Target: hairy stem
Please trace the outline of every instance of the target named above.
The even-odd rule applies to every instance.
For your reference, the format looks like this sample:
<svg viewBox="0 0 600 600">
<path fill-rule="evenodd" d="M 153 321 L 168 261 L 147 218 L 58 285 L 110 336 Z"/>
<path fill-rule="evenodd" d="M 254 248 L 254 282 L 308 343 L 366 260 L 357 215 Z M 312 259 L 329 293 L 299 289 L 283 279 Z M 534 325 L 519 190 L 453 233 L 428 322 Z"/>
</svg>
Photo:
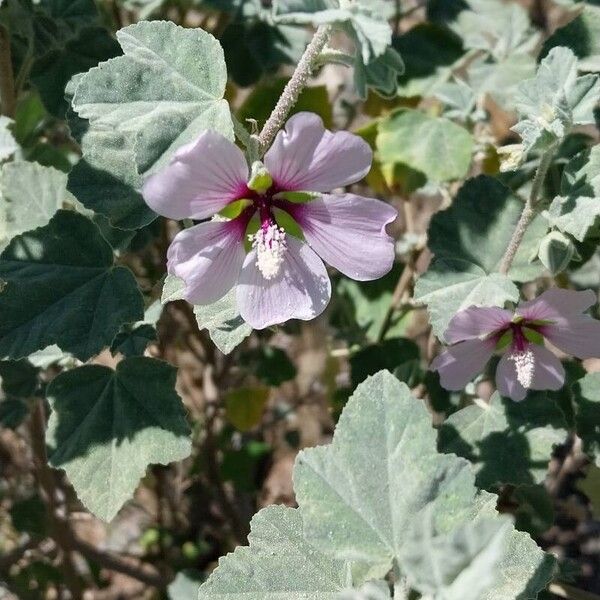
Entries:
<svg viewBox="0 0 600 600">
<path fill-rule="evenodd" d="M 315 64 L 321 52 L 328 42 L 331 33 L 329 25 L 320 25 L 312 40 L 306 49 L 269 118 L 261 131 L 259 138 L 261 150 L 261 154 L 267 150 L 273 141 L 277 133 L 283 126 L 290 111 L 296 103 L 302 91 L 305 87 L 312 73 Z"/>
<path fill-rule="evenodd" d="M 2 114 L 10 118 L 14 118 L 16 111 L 16 99 L 15 86 L 10 43 L 10 36 L 6 27 L 0 24 L 0 94 Z"/>
<path fill-rule="evenodd" d="M 530 195 L 526 202 L 520 218 L 516 226 L 508 246 L 500 264 L 499 272 L 504 275 L 508 274 L 521 243 L 529 226 L 535 217 L 538 211 L 538 203 L 542 190 L 543 185 L 554 155 L 555 147 L 552 147 L 543 154 L 534 179 Z"/>
</svg>

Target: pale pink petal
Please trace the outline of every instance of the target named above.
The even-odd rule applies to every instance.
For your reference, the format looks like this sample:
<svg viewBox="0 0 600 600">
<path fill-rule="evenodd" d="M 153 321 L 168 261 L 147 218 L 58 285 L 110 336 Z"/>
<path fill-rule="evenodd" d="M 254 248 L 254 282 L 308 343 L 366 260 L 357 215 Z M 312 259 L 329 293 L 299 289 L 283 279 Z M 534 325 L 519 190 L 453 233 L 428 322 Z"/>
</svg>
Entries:
<svg viewBox="0 0 600 600">
<path fill-rule="evenodd" d="M 462 390 L 477 374 L 481 373 L 494 352 L 495 344 L 494 340 L 485 340 L 473 339 L 458 343 L 445 349 L 442 353 L 435 358 L 431 365 L 430 370 L 439 372 L 441 385 L 448 390 Z"/>
<path fill-rule="evenodd" d="M 595 293 L 591 290 L 579 291 L 567 290 L 559 288 L 553 288 L 546 291 L 532 301 L 524 302 L 519 305 L 516 311 L 517 314 L 529 320 L 553 320 L 572 316 L 579 315 L 596 303 L 597 297 Z"/>
<path fill-rule="evenodd" d="M 498 391 L 502 396 L 507 397 L 515 401 L 520 401 L 524 400 L 527 394 L 527 390 L 520 384 L 517 378 L 516 366 L 515 361 L 510 359 L 507 352 L 501 358 L 498 364 L 496 372 L 496 386 Z"/>
<path fill-rule="evenodd" d="M 350 194 L 339 195 L 325 195 L 309 203 L 299 204 L 288 202 L 281 206 L 295 218 L 302 228 L 306 241 L 325 261 L 349 277 L 361 281 L 377 279 L 389 272 L 394 262 L 394 240 L 386 233 L 386 226 L 397 218 L 397 210 L 382 201 Z"/>
<path fill-rule="evenodd" d="M 587 315 L 580 315 L 569 318 L 562 318 L 555 321 L 551 324 L 543 327 L 540 330 L 543 335 L 559 349 L 568 354 L 581 359 L 592 358 L 600 358 L 600 321 L 594 319 Z"/>
<path fill-rule="evenodd" d="M 485 337 L 493 333 L 505 329 L 510 323 L 514 314 L 507 310 L 496 307 L 480 307 L 472 306 L 459 312 L 452 318 L 444 335 L 445 340 L 450 344 L 470 339 Z"/>
<path fill-rule="evenodd" d="M 297 190 L 325 192 L 357 182 L 368 174 L 372 161 L 372 150 L 362 138 L 347 132 L 331 132 L 326 130 L 320 117 L 312 113 L 301 112 L 289 119 L 284 130 L 279 132 L 272 146 L 264 157 L 265 165 L 273 178 L 278 188 L 286 190 Z"/>
<path fill-rule="evenodd" d="M 272 325 L 283 323 L 291 319 L 310 320 L 321 314 L 328 305 L 331 295 L 331 284 L 323 262 L 308 245 L 288 234 L 287 247 L 279 274 L 270 280 L 265 279 L 256 264 L 256 250 L 251 251 L 245 259 L 237 288 L 238 307 L 242 318 L 255 329 L 263 329 Z"/>
<path fill-rule="evenodd" d="M 168 251 L 168 272 L 182 279 L 186 284 L 185 299 L 194 304 L 209 304 L 221 298 L 231 289 L 238 279 L 245 257 L 243 240 L 246 224 L 242 219 L 226 222 L 206 222 L 180 232 L 174 239 Z"/>
<path fill-rule="evenodd" d="M 559 359 L 548 349 L 540 345 L 532 344 L 530 348 L 534 355 L 535 364 L 532 384 L 531 388 L 537 390 L 557 390 L 563 387 L 565 379 L 565 370 Z"/>
<path fill-rule="evenodd" d="M 184 218 L 203 219 L 216 214 L 230 202 L 239 198 L 245 193 L 248 176 L 248 166 L 242 151 L 234 144 L 216 132 L 208 130 L 201 134 L 197 140 L 179 149 L 175 154 L 170 164 L 148 178 L 145 183 L 142 191 L 145 201 L 155 212 L 166 217 L 179 220 Z"/>
</svg>

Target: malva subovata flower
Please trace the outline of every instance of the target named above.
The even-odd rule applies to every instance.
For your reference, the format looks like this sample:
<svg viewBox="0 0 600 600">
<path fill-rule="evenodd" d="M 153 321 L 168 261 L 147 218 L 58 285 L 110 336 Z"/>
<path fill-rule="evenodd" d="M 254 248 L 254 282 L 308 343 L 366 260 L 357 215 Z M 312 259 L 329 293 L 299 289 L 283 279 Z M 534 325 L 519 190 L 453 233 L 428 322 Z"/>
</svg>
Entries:
<svg viewBox="0 0 600 600">
<path fill-rule="evenodd" d="M 197 140 L 179 149 L 168 166 L 147 178 L 143 188 L 144 201 L 157 213 L 172 219 L 213 219 L 188 228 L 175 237 L 168 251 L 168 272 L 185 281 L 184 297 L 191 303 L 203 305 L 215 302 L 235 287 L 238 308 L 243 319 L 257 330 L 292 319 L 310 320 L 322 313 L 331 298 L 331 284 L 323 260 L 349 277 L 362 281 L 378 279 L 390 270 L 394 260 L 394 240 L 386 233 L 386 226 L 397 218 L 397 211 L 385 202 L 348 193 L 328 193 L 361 180 L 370 171 L 373 153 L 364 139 L 347 132 L 329 132 L 318 115 L 300 112 L 289 120 L 264 157 L 264 162 L 249 166 L 241 150 L 220 134 L 209 130 L 202 133 Z M 240 207 L 235 218 L 222 218 L 217 214 L 230 205 Z M 297 236 L 296 227 L 288 227 L 290 222 L 299 226 L 304 240 Z"/>
<path fill-rule="evenodd" d="M 502 353 L 496 372 L 496 387 L 501 394 L 516 401 L 524 400 L 528 390 L 558 390 L 564 385 L 565 371 L 559 359 L 544 344 L 544 338 L 565 353 L 581 359 L 600 357 L 600 322 L 584 312 L 596 303 L 596 295 L 592 290 L 576 291 L 554 288 L 543 293 L 534 300 L 520 303 L 514 311 L 493 307 L 470 307 L 457 313 L 450 322 L 444 336 L 449 345 L 432 363 L 431 369 L 439 373 L 441 385 L 448 390 L 460 390 L 480 372 L 496 351 Z"/>
</svg>

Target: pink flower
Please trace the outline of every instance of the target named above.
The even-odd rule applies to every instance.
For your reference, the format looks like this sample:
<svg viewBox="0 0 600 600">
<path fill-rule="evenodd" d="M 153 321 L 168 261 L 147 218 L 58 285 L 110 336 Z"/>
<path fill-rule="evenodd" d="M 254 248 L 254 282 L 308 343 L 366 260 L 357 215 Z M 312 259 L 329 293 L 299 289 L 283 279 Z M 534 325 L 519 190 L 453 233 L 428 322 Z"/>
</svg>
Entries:
<svg viewBox="0 0 600 600">
<path fill-rule="evenodd" d="M 264 163 L 254 163 L 251 174 L 241 149 L 217 133 L 207 130 L 194 142 L 179 149 L 169 165 L 146 181 L 143 192 L 146 203 L 159 214 L 174 219 L 205 219 L 213 216 L 232 203 L 243 200 L 241 214 L 230 220 L 217 218 L 182 231 L 175 238 L 168 251 L 168 271 L 185 282 L 185 299 L 194 304 L 209 304 L 219 299 L 235 286 L 240 314 L 256 330 L 294 318 L 309 320 L 321 314 L 330 301 L 331 285 L 323 260 L 355 280 L 374 280 L 391 270 L 394 258 L 394 242 L 385 229 L 398 215 L 392 207 L 380 201 L 351 194 L 328 194 L 330 190 L 357 182 L 369 172 L 372 160 L 372 150 L 360 137 L 344 132 L 333 133 L 325 129 L 319 116 L 302 112 L 291 118 L 264 157 Z M 311 202 L 300 202 L 287 192 L 316 192 Z M 304 241 L 285 228 L 290 217 L 301 227 Z M 251 243 L 247 253 L 244 244 L 249 236 Z"/>
<path fill-rule="evenodd" d="M 445 335 L 450 346 L 433 361 L 431 369 L 439 372 L 442 386 L 450 390 L 461 390 L 476 374 L 480 373 L 495 351 L 503 352 L 496 371 L 496 386 L 501 394 L 517 401 L 523 400 L 528 390 L 558 390 L 564 385 L 565 373 L 561 363 L 555 355 L 543 345 L 544 337 L 563 352 L 582 359 L 600 356 L 600 323 L 583 312 L 596 303 L 596 294 L 590 290 L 578 292 L 554 288 L 543 293 L 535 300 L 521 303 L 514 312 L 494 307 L 471 307 L 456 314 L 451 321 Z"/>
</svg>

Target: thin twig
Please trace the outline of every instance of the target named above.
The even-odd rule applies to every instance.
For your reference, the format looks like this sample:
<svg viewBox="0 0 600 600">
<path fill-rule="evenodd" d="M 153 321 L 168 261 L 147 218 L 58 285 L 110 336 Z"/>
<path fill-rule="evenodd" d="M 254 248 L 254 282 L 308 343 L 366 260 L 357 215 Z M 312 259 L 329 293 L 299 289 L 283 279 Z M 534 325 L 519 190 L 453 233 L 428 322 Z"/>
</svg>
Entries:
<svg viewBox="0 0 600 600">
<path fill-rule="evenodd" d="M 14 118 L 16 111 L 16 99 L 14 75 L 13 71 L 10 38 L 9 33 L 5 26 L 0 25 L 0 96 L 2 107 L 2 114 L 10 118 Z"/>
<path fill-rule="evenodd" d="M 41 491 L 45 499 L 48 512 L 50 535 L 62 552 L 62 563 L 65 582 L 73 597 L 78 598 L 82 597 L 84 589 L 73 560 L 72 553 L 73 549 L 71 543 L 73 537 L 68 524 L 58 516 L 57 497 L 57 490 L 55 476 L 48 464 L 45 439 L 46 419 L 44 404 L 44 400 L 35 398 L 33 404 L 30 421 L 31 444 L 33 453 L 35 468 L 35 474 Z"/>
<path fill-rule="evenodd" d="M 535 217 L 538 211 L 538 203 L 546 176 L 553 159 L 555 148 L 553 147 L 544 153 L 534 179 L 530 195 L 526 202 L 521 215 L 500 265 L 499 272 L 504 275 L 508 274 L 517 252 L 529 226 Z"/>
<path fill-rule="evenodd" d="M 320 25 L 306 49 L 269 118 L 265 124 L 259 136 L 260 146 L 263 154 L 272 143 L 277 133 L 283 126 L 291 110 L 296 103 L 301 93 L 305 87 L 312 73 L 316 61 L 329 39 L 331 30 L 329 25 Z"/>
<path fill-rule="evenodd" d="M 72 548 L 88 559 L 96 563 L 101 567 L 107 570 L 117 572 L 126 575 L 143 583 L 163 590 L 169 584 L 169 579 L 165 577 L 154 567 L 146 563 L 136 560 L 125 558 L 108 551 L 102 551 L 73 535 L 72 534 L 71 541 Z"/>
</svg>

